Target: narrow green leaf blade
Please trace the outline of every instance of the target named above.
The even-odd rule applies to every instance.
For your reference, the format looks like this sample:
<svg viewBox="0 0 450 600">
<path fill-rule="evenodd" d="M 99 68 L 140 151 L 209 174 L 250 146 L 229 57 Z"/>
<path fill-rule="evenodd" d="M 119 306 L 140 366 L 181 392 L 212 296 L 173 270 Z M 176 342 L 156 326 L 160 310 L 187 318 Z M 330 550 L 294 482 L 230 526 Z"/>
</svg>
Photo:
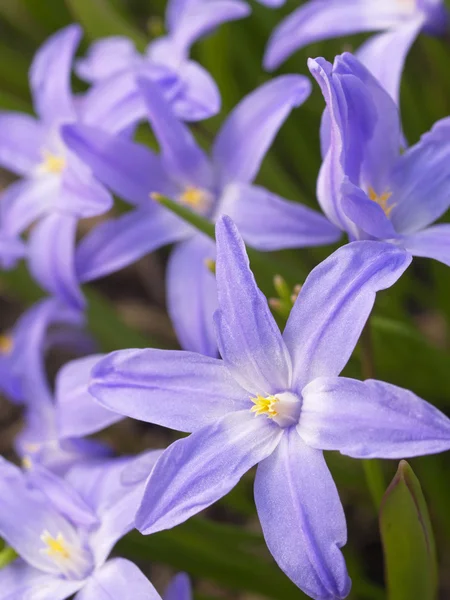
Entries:
<svg viewBox="0 0 450 600">
<path fill-rule="evenodd" d="M 424 600 L 435 600 L 437 590 L 437 565 L 434 538 L 428 511 L 420 483 L 407 461 L 401 461 L 397 472 L 384 497 L 380 511 L 380 527 L 384 552 L 388 595 L 389 600 L 410 600 L 415 597 Z"/>
</svg>

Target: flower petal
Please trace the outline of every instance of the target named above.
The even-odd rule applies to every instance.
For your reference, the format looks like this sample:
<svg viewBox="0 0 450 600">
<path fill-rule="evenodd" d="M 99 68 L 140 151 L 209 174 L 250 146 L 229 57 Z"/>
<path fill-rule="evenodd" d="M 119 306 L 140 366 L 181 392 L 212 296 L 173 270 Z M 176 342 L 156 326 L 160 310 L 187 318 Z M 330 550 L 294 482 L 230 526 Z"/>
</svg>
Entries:
<svg viewBox="0 0 450 600">
<path fill-rule="evenodd" d="M 122 136 L 112 135 L 89 125 L 66 125 L 62 129 L 62 135 L 65 142 L 90 168 L 99 181 L 111 188 L 113 192 L 125 200 L 134 204 L 150 204 L 150 193 L 155 192 L 166 193 L 168 188 L 167 177 L 159 159 L 150 149 L 126 139 Z"/>
<path fill-rule="evenodd" d="M 271 8 L 277 8 L 284 5 L 285 1 L 286 0 L 258 0 L 261 5 Z"/>
<path fill-rule="evenodd" d="M 289 354 L 278 327 L 270 311 L 265 297 L 258 288 L 251 270 L 243 241 L 230 218 L 222 216 L 217 223 L 216 229 L 217 249 L 216 275 L 219 304 L 219 308 L 214 317 L 216 327 L 218 346 L 222 357 L 235 378 L 252 395 L 261 394 L 265 396 L 288 389 L 291 381 L 291 362 Z"/>
<path fill-rule="evenodd" d="M 370 236 L 379 239 L 390 239 L 398 237 L 392 223 L 379 204 L 369 199 L 367 195 L 358 187 L 351 183 L 348 178 L 345 178 L 341 188 L 342 194 L 342 208 L 346 215 L 356 226 L 354 236 L 359 239 L 364 239 Z"/>
<path fill-rule="evenodd" d="M 89 533 L 89 544 L 97 567 L 102 566 L 118 540 L 134 528 L 134 518 L 141 499 L 146 479 L 139 479 L 134 482 L 123 482 L 123 476 L 136 463 L 141 462 L 142 455 L 135 457 L 123 457 L 107 460 L 75 464 L 66 476 L 70 483 L 78 491 L 82 498 L 92 506 L 100 521 L 100 526 Z M 145 454 L 145 463 L 152 469 L 147 457 L 152 454 L 155 462 L 161 454 L 161 450 L 154 450 Z"/>
<path fill-rule="evenodd" d="M 53 405 L 52 396 L 45 369 L 44 356 L 49 342 L 48 338 L 49 328 L 53 325 L 82 325 L 83 315 L 64 306 L 54 298 L 46 298 L 36 303 L 23 313 L 10 333 L 12 344 L 11 352 L 0 355 L 0 376 L 1 388 L 10 400 L 34 405 L 36 407 L 42 403 L 50 407 Z"/>
<path fill-rule="evenodd" d="M 48 499 L 49 504 L 55 508 L 61 515 L 65 517 L 77 526 L 88 528 L 99 526 L 99 521 L 95 512 L 90 506 L 65 479 L 55 474 L 53 471 L 46 467 L 32 462 L 32 466 L 27 471 L 27 480 L 30 485 L 41 491 L 44 496 Z"/>
<path fill-rule="evenodd" d="M 253 181 L 267 152 L 280 128 L 290 113 L 292 109 L 303 104 L 310 94 L 311 90 L 311 83 L 306 77 L 298 75 L 284 75 L 276 78 L 264 84 L 248 95 L 234 108 L 223 125 L 216 138 L 213 148 L 213 161 L 218 172 L 220 186 L 223 187 L 228 183 L 235 181 L 249 183 Z"/>
<path fill-rule="evenodd" d="M 193 431 L 220 418 L 233 410 L 241 410 L 250 404 L 246 392 L 236 384 L 221 360 L 183 351 L 175 351 L 148 349 L 146 350 L 125 350 L 112 353 L 98 363 L 94 368 L 92 374 L 92 383 L 88 390 L 105 406 L 120 413 L 143 421 L 157 424 L 181 431 Z"/>
<path fill-rule="evenodd" d="M 76 276 L 74 259 L 77 219 L 71 215 L 54 213 L 49 215 L 40 221 L 32 230 L 29 240 L 29 269 L 33 276 L 45 290 L 54 295 L 71 306 L 80 309 L 84 307 L 85 301 Z"/>
<path fill-rule="evenodd" d="M 220 211 L 232 218 L 246 242 L 256 249 L 269 251 L 290 248 L 317 246 L 336 242 L 342 235 L 341 231 L 320 214 L 307 207 L 295 202 L 289 202 L 261 187 L 239 183 L 228 185 L 225 189 L 221 200 Z"/>
<path fill-rule="evenodd" d="M 437 409 L 408 390 L 386 383 L 374 380 L 359 381 L 347 378 L 323 377 L 312 381 L 303 391 L 303 402 L 298 429 L 299 434 L 308 445 L 325 450 L 338 450 L 343 454 L 357 458 L 377 458 L 397 459 L 441 452 L 450 449 L 450 420 Z"/>
<path fill-rule="evenodd" d="M 30 69 L 30 83 L 32 91 L 35 110 L 42 120 L 52 123 L 58 120 L 70 120 L 74 118 L 75 112 L 71 88 L 71 74 L 73 58 L 82 35 L 81 26 L 73 24 L 57 32 L 46 41 L 36 54 Z"/>
<path fill-rule="evenodd" d="M 351 355 L 374 304 L 376 292 L 389 287 L 395 283 L 411 262 L 411 256 L 407 252 L 387 243 L 371 241 L 359 241 L 343 246 L 315 268 L 306 279 L 288 320 L 283 337 L 292 357 L 294 368 L 294 382 L 298 392 L 310 381 L 316 377 L 338 375 L 344 367 Z"/>
<path fill-rule="evenodd" d="M 280 567 L 296 585 L 312 598 L 323 600 L 333 600 L 348 596 L 351 583 L 348 576 L 344 558 L 340 549 L 347 542 L 346 520 L 337 490 L 322 453 L 304 444 L 294 427 L 286 430 L 276 450 L 258 466 L 255 482 L 255 500 L 264 535 L 269 549 Z"/>
<path fill-rule="evenodd" d="M 280 65 L 292 54 L 303 47 L 318 41 L 360 32 L 391 28 L 403 22 L 414 9 L 410 9 L 407 3 L 390 2 L 359 0 L 310 0 L 287 16 L 273 31 L 264 56 L 264 67 L 268 70 L 274 70 Z"/>
<path fill-rule="evenodd" d="M 31 174 L 31 172 L 43 159 L 41 152 L 44 143 L 45 135 L 44 129 L 37 120 L 26 114 L 11 112 L 4 112 L 0 114 L 0 129 L 1 133 L 0 144 L 0 165 L 16 174 L 21 175 Z"/>
<path fill-rule="evenodd" d="M 171 26 L 169 30 L 170 38 L 181 56 L 187 56 L 192 44 L 199 39 L 212 32 L 223 23 L 243 18 L 249 15 L 251 10 L 248 4 L 239 0 L 212 0 L 208 1 L 192 2 L 177 3 L 177 10 L 178 14 L 174 19 L 174 7 L 168 9 L 168 19 Z"/>
<path fill-rule="evenodd" d="M 2 600 L 17 600 L 21 599 L 32 600 L 64 600 L 74 594 L 84 585 L 84 581 L 74 580 L 65 580 L 60 577 L 43 573 L 42 571 L 30 566 L 19 558 L 9 565 L 1 569 L 0 574 L 0 587 L 2 595 Z"/>
<path fill-rule="evenodd" d="M 75 600 L 161 600 L 161 598 L 151 583 L 136 565 L 130 561 L 122 558 L 114 558 L 106 563 L 91 576 L 87 583 L 77 595 Z"/>
<path fill-rule="evenodd" d="M 167 297 L 168 311 L 178 338 L 183 349 L 198 352 L 204 355 L 214 357 L 218 355 L 217 344 L 213 320 L 213 316 L 218 306 L 217 289 L 215 278 L 206 265 L 205 260 L 215 258 L 215 247 L 213 242 L 204 236 L 197 235 L 192 238 L 176 246 L 172 252 L 169 260 L 167 274 Z"/>
<path fill-rule="evenodd" d="M 1 476 L 0 481 L 0 534 L 3 539 L 16 550 L 18 554 L 32 566 L 47 573 L 60 575 L 59 569 L 49 556 L 41 552 L 45 546 L 41 539 L 41 535 L 47 530 L 54 536 L 61 533 L 69 543 L 76 541 L 77 535 L 71 524 L 57 512 L 42 494 L 28 487 L 25 475 L 18 469 L 12 472 L 11 465 L 4 461 L 0 467 Z"/>
<path fill-rule="evenodd" d="M 190 580 L 187 574 L 183 573 L 179 573 L 171 580 L 168 586 L 165 591 L 163 600 L 192 600 L 193 596 Z"/>
<path fill-rule="evenodd" d="M 404 25 L 381 34 L 372 37 L 360 47 L 356 54 L 358 58 L 369 70 L 377 79 L 383 87 L 390 95 L 396 104 L 399 105 L 400 87 L 401 79 L 407 55 L 424 24 L 425 18 L 420 15 L 417 18 L 410 21 L 406 21 Z"/>
<path fill-rule="evenodd" d="M 59 198 L 60 190 L 59 182 L 51 178 L 43 177 L 42 178 L 24 179 L 12 183 L 3 193 L 0 204 L 1 226 L 2 230 L 10 234 L 16 235 L 22 233 L 37 219 L 54 209 L 55 205 Z"/>
<path fill-rule="evenodd" d="M 219 112 L 221 104 L 221 99 L 218 87 L 212 76 L 197 62 L 189 60 L 183 62 L 179 69 L 179 83 L 180 89 L 170 101 L 171 106 L 175 115 L 180 119 L 184 121 L 198 121 L 203 120 L 215 115 Z"/>
<path fill-rule="evenodd" d="M 80 218 L 88 218 L 101 215 L 107 212 L 113 205 L 113 198 L 107 189 L 95 179 L 89 169 L 80 161 L 79 164 L 72 166 L 64 172 L 62 180 L 58 208 Z"/>
<path fill-rule="evenodd" d="M 88 386 L 90 382 L 91 371 L 104 355 L 98 354 L 71 361 L 62 367 L 57 376 L 55 396 L 56 400 L 56 414 L 58 430 L 60 438 L 81 437 L 95 433 L 122 419 L 122 416 L 110 411 L 98 403 L 88 391 Z"/>
<path fill-rule="evenodd" d="M 414 233 L 426 227 L 443 215 L 450 205 L 450 136 L 445 136 L 446 132 L 450 134 L 449 119 L 444 119 L 435 124 L 431 131 L 425 134 L 417 144 L 406 151 L 397 161 L 391 174 L 390 186 L 395 204 L 391 214 L 391 219 L 397 231 L 404 234 Z"/>
<path fill-rule="evenodd" d="M 156 464 L 148 481 L 141 505 L 136 516 L 136 525 L 142 533 L 148 534 L 174 527 L 209 506 L 229 492 L 250 468 L 271 454 L 276 447 L 282 434 L 282 429 L 266 418 L 256 417 L 249 410 L 230 413 L 197 431 L 186 438 L 176 441 L 163 454 Z"/>
<path fill-rule="evenodd" d="M 77 76 L 90 83 L 102 80 L 120 71 L 131 67 L 135 64 L 136 60 L 141 58 L 136 49 L 133 41 L 126 37 L 118 36 L 112 36 L 100 39 L 91 44 L 85 57 L 76 61 L 75 69 Z"/>
<path fill-rule="evenodd" d="M 212 171 L 207 157 L 187 127 L 176 118 L 170 106 L 155 83 L 145 78 L 138 78 L 138 84 L 145 101 L 147 109 L 147 116 L 161 148 L 163 164 L 172 177 L 181 185 L 192 185 L 202 188 L 210 188 L 212 181 Z"/>
<path fill-rule="evenodd" d="M 6 270 L 14 269 L 19 261 L 26 256 L 27 250 L 25 244 L 20 237 L 11 235 L 0 231 L 0 268 Z"/>
<path fill-rule="evenodd" d="M 417 233 L 405 236 L 401 241 L 402 246 L 414 256 L 430 258 L 437 260 L 450 267 L 450 224 L 441 224 L 427 228 Z"/>
<path fill-rule="evenodd" d="M 333 67 L 323 59 L 309 60 L 308 64 L 312 74 L 320 85 L 326 101 L 328 114 L 324 122 L 323 135 L 328 129 L 328 148 L 320 173 L 318 183 L 318 199 L 323 209 L 331 220 L 339 226 L 348 230 L 348 221 L 340 206 L 341 186 L 346 175 L 351 182 L 365 190 L 372 188 L 379 196 L 390 191 L 390 174 L 394 163 L 398 160 L 402 139 L 398 109 L 393 100 L 366 68 L 354 57 L 348 53 L 336 57 Z"/>
<path fill-rule="evenodd" d="M 188 237 L 192 230 L 190 226 L 166 209 L 149 200 L 149 206 L 138 208 L 116 218 L 112 218 L 99 224 L 86 235 L 78 245 L 75 258 L 77 276 L 81 282 L 90 281 L 120 270 L 161 247 Z"/>
<path fill-rule="evenodd" d="M 96 83 L 84 94 L 79 105 L 80 111 L 80 118 L 85 125 L 89 125 L 110 133 L 111 134 L 124 132 L 146 118 L 145 105 L 137 87 L 135 69 L 128 69 L 116 73 L 109 77 Z M 174 78 L 172 74 L 171 78 L 172 82 Z"/>
</svg>

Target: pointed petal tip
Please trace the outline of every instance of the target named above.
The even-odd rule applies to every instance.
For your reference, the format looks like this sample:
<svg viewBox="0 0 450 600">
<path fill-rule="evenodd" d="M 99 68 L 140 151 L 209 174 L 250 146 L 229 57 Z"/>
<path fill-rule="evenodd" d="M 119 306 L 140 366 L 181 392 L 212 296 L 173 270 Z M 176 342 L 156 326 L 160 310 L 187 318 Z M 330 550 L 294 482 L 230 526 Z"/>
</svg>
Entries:
<svg viewBox="0 0 450 600">
<path fill-rule="evenodd" d="M 242 237 L 234 221 L 228 215 L 223 215 L 217 221 L 215 230 L 217 249 L 218 253 L 229 247 L 232 240 L 245 251 L 245 245 Z M 217 259 L 216 261 L 216 277 L 217 275 Z"/>
<path fill-rule="evenodd" d="M 333 65 L 323 57 L 317 57 L 315 58 L 308 58 L 307 63 L 308 68 L 311 74 L 316 78 L 316 74 L 324 72 L 327 74 L 331 73 L 333 69 Z"/>
</svg>

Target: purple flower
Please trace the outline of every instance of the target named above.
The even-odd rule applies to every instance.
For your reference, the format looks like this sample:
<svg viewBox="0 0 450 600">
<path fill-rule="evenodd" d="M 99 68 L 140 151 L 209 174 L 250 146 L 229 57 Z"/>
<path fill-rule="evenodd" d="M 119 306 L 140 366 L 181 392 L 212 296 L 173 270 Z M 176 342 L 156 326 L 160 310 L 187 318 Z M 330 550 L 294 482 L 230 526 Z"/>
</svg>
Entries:
<svg viewBox="0 0 450 600">
<path fill-rule="evenodd" d="M 84 323 L 83 315 L 76 311 L 62 305 L 55 299 L 45 299 L 35 304 L 22 315 L 10 332 L 6 332 L 0 336 L 0 387 L 11 402 L 26 404 L 31 398 L 39 399 L 45 404 L 51 397 L 51 392 L 45 372 L 45 354 L 48 348 L 56 341 L 51 333 L 50 328 L 56 325 L 72 326 L 79 327 Z"/>
<path fill-rule="evenodd" d="M 62 304 L 57 299 L 49 298 L 36 303 L 24 313 L 10 332 L 0 336 L 0 387 L 10 401 L 25 405 L 25 424 L 15 441 L 16 451 L 26 464 L 43 464 L 55 471 L 63 471 L 75 462 L 90 459 L 94 456 L 103 456 L 110 452 L 104 445 L 92 440 L 81 440 L 79 435 L 62 437 L 57 430 L 56 409 L 50 383 L 47 377 L 45 366 L 45 357 L 49 349 L 61 344 L 68 345 L 74 350 L 86 352 L 92 350 L 93 343 L 80 328 L 84 322 L 83 314 Z"/>
<path fill-rule="evenodd" d="M 380 30 L 384 32 L 369 39 L 358 51 L 358 56 L 378 79 L 398 104 L 399 91 L 401 76 L 408 51 L 421 30 L 434 34 L 443 34 L 448 24 L 448 13 L 445 8 L 443 0 L 310 0 L 297 9 L 276 27 L 269 41 L 264 60 L 265 67 L 270 70 L 275 69 L 295 51 L 314 42 L 343 35 Z"/>
<path fill-rule="evenodd" d="M 167 35 L 156 39 L 148 45 L 144 56 L 138 53 L 132 41 L 123 37 L 112 37 L 99 40 L 91 46 L 87 57 L 77 62 L 77 74 L 85 80 L 95 84 L 88 94 L 90 106 L 97 105 L 99 117 L 106 119 L 113 126 L 123 128 L 145 118 L 145 106 L 135 77 L 146 77 L 157 85 L 178 118 L 188 121 L 202 120 L 216 114 L 220 109 L 220 95 L 216 83 L 206 70 L 196 62 L 189 59 L 190 47 L 199 39 L 215 30 L 222 23 L 248 16 L 250 9 L 247 4 L 239 0 L 172 0 L 167 3 L 166 14 Z"/>
<path fill-rule="evenodd" d="M 223 217 L 217 222 L 217 280 L 219 307 L 214 320 L 222 361 L 189 352 L 154 350 L 126 350 L 110 354 L 95 367 L 90 391 L 106 407 L 135 418 L 193 434 L 170 445 L 155 465 L 136 518 L 137 527 L 145 534 L 173 527 L 208 506 L 230 491 L 248 469 L 259 463 L 255 484 L 255 500 L 266 541 L 278 564 L 297 585 L 315 599 L 345 598 L 351 585 L 340 549 L 346 542 L 346 522 L 338 494 L 324 460 L 322 450 L 335 450 L 355 458 L 397 458 L 444 451 L 450 448 L 450 421 L 441 412 L 405 389 L 376 380 L 359 381 L 339 376 L 350 356 L 372 308 L 377 291 L 391 286 L 411 263 L 408 254 L 390 244 L 368 241 L 346 244 L 313 270 L 302 288 L 282 336 L 250 271 L 243 241 L 229 218 Z"/>
<path fill-rule="evenodd" d="M 78 219 L 103 214 L 112 206 L 112 198 L 108 191 L 94 179 L 89 168 L 65 145 L 59 132 L 63 123 L 90 122 L 89 106 L 83 98 L 75 100 L 70 89 L 71 63 L 82 33 L 79 26 L 71 25 L 49 38 L 35 56 L 30 71 L 30 84 L 37 118 L 19 112 L 1 112 L 0 117 L 0 165 L 22 178 L 8 188 L 1 199 L 0 218 L 0 250 L 3 267 L 11 267 L 27 253 L 31 273 L 47 291 L 61 297 L 70 304 L 79 307 L 84 303 L 74 274 L 74 253 L 76 228 Z M 19 236 L 33 223 L 37 221 L 29 237 L 29 247 L 27 252 Z M 96 120 L 97 126 L 103 126 L 102 120 Z"/>
<path fill-rule="evenodd" d="M 107 561 L 108 556 L 115 543 L 133 527 L 133 519 L 142 491 L 142 481 L 132 483 L 123 481 L 125 473 L 136 468 L 142 460 L 149 469 L 161 452 L 153 451 L 136 458 L 125 458 L 74 467 L 61 479 L 40 466 L 25 473 L 5 461 L 0 463 L 0 534 L 21 556 L 0 572 L 0 584 L 2 598 L 17 599 L 21 598 L 62 600 L 78 592 L 76 600 L 100 600 L 111 598 L 122 600 L 140 597 L 152 600 L 160 600 L 160 596 L 136 566 L 127 560 L 119 558 Z M 180 600 L 189 600 L 189 595 L 171 596 Z"/>
<path fill-rule="evenodd" d="M 141 81 L 141 88 L 146 100 L 148 116 L 161 148 L 159 157 L 149 149 L 117 136 L 113 136 L 86 126 L 66 126 L 63 133 L 66 143 L 90 166 L 97 177 L 117 194 L 127 200 L 139 205 L 138 210 L 101 224 L 81 242 L 76 256 L 77 276 L 82 282 L 94 279 L 121 268 L 163 245 L 180 241 L 170 257 L 167 282 L 168 308 L 182 346 L 212 356 L 217 354 L 212 318 L 217 302 L 214 277 L 205 266 L 205 259 L 215 257 L 214 243 L 148 197 L 153 191 L 170 197 L 213 221 L 221 214 L 228 214 L 235 220 L 248 244 L 262 250 L 319 245 L 333 242 L 340 237 L 339 230 L 314 211 L 295 203 L 288 202 L 260 187 L 252 185 L 264 156 L 277 132 L 293 108 L 303 103 L 310 93 L 310 82 L 302 76 L 287 75 L 268 82 L 242 100 L 229 116 L 216 137 L 210 159 L 200 148 L 188 128 L 176 118 L 156 87 L 148 81 Z"/>
<path fill-rule="evenodd" d="M 445 213 L 450 204 L 450 126 L 448 118 L 439 122 L 414 146 L 401 153 L 402 136 L 397 106 L 370 73 L 350 53 L 337 57 L 333 66 L 321 58 L 309 62 L 310 69 L 322 89 L 327 105 L 322 128 L 322 143 L 323 163 L 319 176 L 317 190 L 318 199 L 329 220 L 348 233 L 350 239 L 364 239 L 385 240 L 405 249 L 413 255 L 433 258 L 450 266 L 450 226 L 446 224 L 429 226 Z"/>
</svg>

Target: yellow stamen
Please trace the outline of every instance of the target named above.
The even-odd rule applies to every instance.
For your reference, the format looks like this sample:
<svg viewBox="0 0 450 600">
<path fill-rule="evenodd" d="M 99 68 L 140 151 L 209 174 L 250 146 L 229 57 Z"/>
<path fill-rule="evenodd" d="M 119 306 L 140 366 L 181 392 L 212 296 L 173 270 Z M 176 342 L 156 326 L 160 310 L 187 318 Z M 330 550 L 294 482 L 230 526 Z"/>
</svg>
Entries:
<svg viewBox="0 0 450 600">
<path fill-rule="evenodd" d="M 54 174 L 60 174 L 66 167 L 66 159 L 54 154 L 49 151 L 44 149 L 42 153 L 44 159 L 41 165 L 42 169 L 46 172 Z"/>
<path fill-rule="evenodd" d="M 8 354 L 12 351 L 13 347 L 13 340 L 11 336 L 5 335 L 0 335 L 0 353 L 3 354 Z"/>
<path fill-rule="evenodd" d="M 48 531 L 44 531 L 44 532 L 41 536 L 41 540 L 48 546 L 43 551 L 49 556 L 53 558 L 56 557 L 66 559 L 70 559 L 70 553 L 65 542 L 64 537 L 60 532 L 55 539 Z"/>
<path fill-rule="evenodd" d="M 383 210 L 388 218 L 390 214 L 395 205 L 395 204 L 388 206 L 388 202 L 392 195 L 392 192 L 384 192 L 383 194 L 379 195 L 376 193 L 373 187 L 369 187 L 368 191 L 368 195 L 371 200 L 377 203 Z"/>
<path fill-rule="evenodd" d="M 162 197 L 163 199 L 163 195 L 157 192 L 152 192 L 150 193 L 150 197 L 152 200 L 159 201 Z"/>
<path fill-rule="evenodd" d="M 271 418 L 277 417 L 277 412 L 274 407 L 275 404 L 279 402 L 279 400 L 276 396 L 272 396 L 264 397 L 258 394 L 256 397 L 251 398 L 251 401 L 256 405 L 251 408 L 251 412 L 255 412 L 255 416 L 263 415 L 263 414 Z"/>
<path fill-rule="evenodd" d="M 22 467 L 27 470 L 31 469 L 32 467 L 32 462 L 30 457 L 28 456 L 24 456 L 22 460 Z"/>
<path fill-rule="evenodd" d="M 207 194 L 202 190 L 195 187 L 187 186 L 184 191 L 179 198 L 179 201 L 183 204 L 185 204 L 194 209 L 200 209 L 204 208 L 207 201 Z"/>
</svg>

